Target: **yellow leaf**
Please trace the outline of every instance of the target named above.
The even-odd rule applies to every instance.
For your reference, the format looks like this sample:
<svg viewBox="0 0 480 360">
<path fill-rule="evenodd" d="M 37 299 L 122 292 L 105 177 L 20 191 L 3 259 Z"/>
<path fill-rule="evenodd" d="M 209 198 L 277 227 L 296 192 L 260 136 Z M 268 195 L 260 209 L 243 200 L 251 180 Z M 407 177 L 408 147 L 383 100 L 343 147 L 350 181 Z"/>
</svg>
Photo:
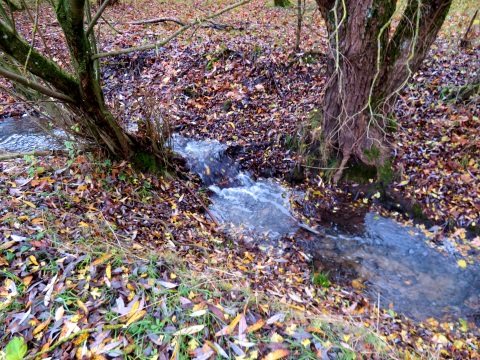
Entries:
<svg viewBox="0 0 480 360">
<path fill-rule="evenodd" d="M 79 299 L 77 299 L 77 304 L 83 311 L 85 315 L 88 315 L 89 312 L 85 304 Z"/>
<path fill-rule="evenodd" d="M 273 351 L 263 358 L 263 360 L 277 360 L 285 357 L 289 355 L 290 353 L 290 351 L 285 349 L 278 349 L 274 351 Z"/>
<path fill-rule="evenodd" d="M 85 316 L 80 314 L 77 313 L 77 314 L 71 317 L 70 320 L 71 323 L 76 323 Z"/>
<path fill-rule="evenodd" d="M 34 329 L 32 333 L 34 336 L 42 331 L 48 326 L 51 321 L 51 317 L 49 316 L 47 320 L 46 320 L 40 324 Z"/>
<path fill-rule="evenodd" d="M 79 346 L 88 338 L 90 334 L 89 333 L 85 333 L 81 335 L 78 338 L 73 341 L 74 344 L 78 346 Z"/>
<path fill-rule="evenodd" d="M 344 335 L 343 338 L 345 342 L 348 342 L 350 340 L 351 336 L 350 334 L 346 334 L 348 335 Z"/>
<path fill-rule="evenodd" d="M 242 314 L 238 314 L 230 324 L 229 326 L 216 333 L 215 336 L 229 335 L 235 328 L 239 321 L 240 321 Z"/>
<path fill-rule="evenodd" d="M 241 314 L 238 314 L 231 323 L 228 327 L 227 330 L 227 334 L 230 334 L 235 328 L 239 322 L 241 318 Z"/>
<path fill-rule="evenodd" d="M 266 323 L 264 319 L 259 319 L 256 323 L 252 325 L 247 328 L 247 333 L 254 332 L 262 328 Z"/>
<path fill-rule="evenodd" d="M 465 260 L 461 259 L 462 260 L 458 260 L 458 262 L 457 262 L 459 266 L 459 267 L 464 268 L 468 267 L 467 266 L 467 264 Z"/>
<path fill-rule="evenodd" d="M 39 266 L 39 265 L 34 255 L 30 255 L 29 258 L 30 262 L 37 266 Z"/>
<path fill-rule="evenodd" d="M 106 276 L 110 281 L 111 279 L 111 264 L 108 264 L 105 270 Z"/>
<path fill-rule="evenodd" d="M 24 204 L 29 205 L 27 206 L 31 206 L 30 207 L 35 209 L 36 207 L 33 203 L 25 200 L 22 200 Z"/>
<path fill-rule="evenodd" d="M 355 288 L 361 289 L 365 289 L 366 288 L 360 280 L 356 279 L 355 279 L 353 280 L 352 281 L 352 286 Z"/>
<path fill-rule="evenodd" d="M 22 283 L 26 286 L 28 286 L 31 282 L 33 278 L 33 276 L 28 276 L 22 279 Z"/>
<path fill-rule="evenodd" d="M 313 327 L 307 327 L 306 330 L 307 332 L 311 332 L 320 334 L 325 335 L 325 332 L 323 330 Z"/>
<path fill-rule="evenodd" d="M 306 339 L 301 342 L 304 347 L 308 348 L 311 343 L 311 342 L 308 338 Z"/>
<path fill-rule="evenodd" d="M 112 257 L 114 255 L 112 254 L 105 254 L 103 255 L 92 263 L 91 265 L 94 266 L 100 265 L 101 264 Z"/>
<path fill-rule="evenodd" d="M 129 319 L 125 325 L 125 327 L 127 327 L 131 324 L 143 317 L 146 313 L 146 310 L 142 310 L 136 313 Z"/>
<path fill-rule="evenodd" d="M 188 348 L 189 352 L 193 352 L 194 350 L 198 348 L 199 344 L 193 337 L 188 343 Z"/>
<path fill-rule="evenodd" d="M 138 299 L 132 306 L 131 310 L 129 312 L 126 316 L 128 318 L 132 316 L 136 313 L 139 308 L 140 302 Z"/>
<path fill-rule="evenodd" d="M 33 223 L 31 224 L 37 225 L 35 224 L 40 224 L 44 222 L 44 219 L 42 218 L 35 218 L 31 221 Z"/>
<path fill-rule="evenodd" d="M 449 342 L 447 338 L 442 334 L 438 333 L 433 336 L 432 340 L 437 343 L 448 344 Z"/>
<path fill-rule="evenodd" d="M 273 342 L 283 342 L 284 340 L 282 336 L 275 332 L 273 335 L 272 335 L 270 340 Z"/>
</svg>

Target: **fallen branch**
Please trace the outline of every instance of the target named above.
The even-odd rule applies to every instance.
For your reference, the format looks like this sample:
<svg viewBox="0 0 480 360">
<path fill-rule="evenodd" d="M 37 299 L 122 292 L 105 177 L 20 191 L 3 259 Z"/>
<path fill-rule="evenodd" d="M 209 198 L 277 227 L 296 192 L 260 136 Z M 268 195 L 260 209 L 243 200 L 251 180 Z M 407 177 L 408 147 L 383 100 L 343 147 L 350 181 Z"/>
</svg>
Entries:
<svg viewBox="0 0 480 360">
<path fill-rule="evenodd" d="M 109 52 L 105 52 L 96 54 L 91 57 L 92 60 L 96 60 L 101 58 L 118 55 L 125 54 L 133 52 L 140 51 L 155 49 L 163 46 L 172 40 L 180 35 L 187 30 L 197 25 L 199 25 L 221 15 L 226 12 L 243 5 L 248 3 L 252 0 L 245 0 L 238 3 L 234 4 L 219 11 L 202 19 L 199 19 L 182 27 L 164 40 L 156 42 L 152 44 L 146 45 L 127 48 Z"/>
<path fill-rule="evenodd" d="M 0 156 L 0 161 L 7 160 L 9 160 L 17 158 L 22 158 L 25 156 L 64 156 L 68 155 L 68 151 L 64 150 L 58 150 L 38 151 L 34 150 L 32 151 L 20 153 L 12 153 L 1 155 Z"/>
<path fill-rule="evenodd" d="M 154 24 L 164 22 L 173 22 L 179 25 L 184 26 L 187 24 L 179 20 L 171 18 L 155 18 L 153 19 L 146 20 L 132 21 L 125 23 L 131 25 L 135 25 Z"/>
<path fill-rule="evenodd" d="M 195 193 L 187 184 L 180 180 L 181 182 L 184 186 L 190 193 L 191 195 L 195 197 L 195 198 L 200 204 L 204 209 L 218 228 L 220 226 L 220 224 L 213 215 L 208 208 L 203 202 Z"/>
</svg>

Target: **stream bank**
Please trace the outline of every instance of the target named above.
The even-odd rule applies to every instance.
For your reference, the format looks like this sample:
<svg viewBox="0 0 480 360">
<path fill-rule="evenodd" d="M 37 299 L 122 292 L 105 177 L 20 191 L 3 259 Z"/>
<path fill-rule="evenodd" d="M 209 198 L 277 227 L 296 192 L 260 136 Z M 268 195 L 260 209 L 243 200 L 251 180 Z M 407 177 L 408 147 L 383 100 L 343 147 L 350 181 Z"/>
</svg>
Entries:
<svg viewBox="0 0 480 360">
<path fill-rule="evenodd" d="M 235 237 L 241 237 L 245 240 L 258 243 L 260 247 L 276 246 L 286 237 L 292 238 L 310 255 L 317 270 L 328 273 L 332 282 L 347 285 L 359 282 L 370 300 L 419 321 L 423 321 L 431 317 L 441 320 L 463 318 L 479 323 L 480 293 L 480 270 L 477 264 L 469 264 L 467 268 L 460 268 L 457 263 L 461 258 L 454 246 L 446 243 L 446 253 L 441 254 L 426 244 L 428 232 L 416 227 L 404 226 L 378 214 L 369 212 L 366 206 L 353 207 L 351 212 L 340 211 L 345 224 L 349 224 L 350 231 L 336 225 L 334 218 L 325 218 L 313 229 L 301 223 L 294 208 L 305 201 L 306 194 L 286 187 L 274 179 L 253 179 L 249 173 L 240 169 L 234 160 L 227 153 L 227 146 L 215 141 L 195 141 L 175 134 L 173 141 L 175 150 L 185 157 L 192 172 L 197 173 L 211 193 L 210 211 L 223 225 L 224 229 Z M 41 130 L 23 120 L 12 124 L 6 121 L 0 129 L 0 139 L 5 150 L 17 151 L 50 146 Z"/>
<path fill-rule="evenodd" d="M 480 266 L 471 265 L 464 269 L 458 266 L 457 261 L 461 258 L 453 245 L 447 246 L 447 254 L 441 254 L 427 245 L 427 231 L 421 228 L 403 225 L 360 207 L 357 213 L 353 212 L 350 219 L 355 231 L 351 233 L 337 227 L 335 222 L 311 229 L 295 218 L 292 204 L 301 202 L 305 194 L 285 187 L 273 179 L 252 179 L 251 175 L 239 168 L 226 152 L 227 146 L 216 141 L 195 141 L 176 135 L 174 139 L 174 150 L 184 156 L 192 172 L 197 173 L 211 192 L 211 212 L 233 235 L 260 239 L 260 246 L 268 247 L 281 241 L 282 237 L 291 237 L 313 257 L 313 263 L 318 270 L 329 274 L 333 282 L 344 284 L 360 283 L 370 300 L 419 321 L 424 321 L 432 317 L 441 320 L 465 318 L 480 325 Z"/>
</svg>

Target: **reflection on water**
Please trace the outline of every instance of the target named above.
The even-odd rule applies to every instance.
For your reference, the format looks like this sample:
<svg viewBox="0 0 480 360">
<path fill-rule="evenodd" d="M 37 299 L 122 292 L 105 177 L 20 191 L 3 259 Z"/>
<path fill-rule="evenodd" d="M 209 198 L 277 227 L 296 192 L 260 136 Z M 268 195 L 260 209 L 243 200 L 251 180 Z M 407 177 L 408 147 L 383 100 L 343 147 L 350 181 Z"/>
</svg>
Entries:
<svg viewBox="0 0 480 360">
<path fill-rule="evenodd" d="M 323 229 L 323 236 L 313 236 L 302 231 L 290 213 L 289 202 L 289 191 L 276 182 L 269 180 L 253 181 L 247 174 L 240 172 L 232 160 L 224 153 L 226 146 L 215 141 L 193 141 L 177 135 L 173 138 L 174 150 L 185 156 L 192 171 L 198 173 L 213 193 L 211 211 L 218 220 L 225 224 L 233 224 L 238 232 L 245 230 L 250 236 L 253 232 L 260 239 L 267 233 L 270 239 L 285 235 L 295 234 L 295 239 L 314 255 L 316 266 L 328 271 L 337 282 L 359 278 L 365 279 L 371 299 L 376 301 L 379 293 L 382 307 L 387 308 L 392 302 L 394 310 L 421 321 L 433 316 L 439 320 L 446 315 L 474 320 L 480 306 L 480 270 L 478 266 L 469 265 L 466 269 L 458 268 L 454 254 L 444 256 L 428 246 L 420 230 L 412 227 L 404 227 L 392 220 L 368 213 L 365 219 L 365 230 L 363 236 L 354 236 L 331 229 Z"/>
<path fill-rule="evenodd" d="M 465 269 L 458 267 L 455 255 L 444 255 L 429 247 L 425 242 L 425 238 L 421 230 L 411 227 L 405 227 L 390 219 L 383 218 L 371 213 L 365 217 L 365 233 L 361 236 L 352 236 L 331 232 L 315 242 L 314 249 L 316 265 L 329 271 L 336 281 L 340 281 L 346 277 L 351 279 L 358 278 L 368 280 L 368 287 L 373 299 L 380 295 L 381 306 L 386 308 L 393 302 L 394 310 L 418 320 L 425 320 L 430 317 L 441 318 L 445 315 L 453 317 L 467 317 L 473 320 L 480 307 L 480 270 L 478 266 L 471 265 Z"/>
<path fill-rule="evenodd" d="M 32 120 L 28 118 L 15 119 L 11 118 L 0 120 L 0 151 L 13 152 L 24 152 L 34 150 L 50 150 L 62 148 L 62 142 L 47 133 L 36 123 Z M 56 130 L 52 132 L 56 136 L 62 136 L 63 132 Z"/>
</svg>

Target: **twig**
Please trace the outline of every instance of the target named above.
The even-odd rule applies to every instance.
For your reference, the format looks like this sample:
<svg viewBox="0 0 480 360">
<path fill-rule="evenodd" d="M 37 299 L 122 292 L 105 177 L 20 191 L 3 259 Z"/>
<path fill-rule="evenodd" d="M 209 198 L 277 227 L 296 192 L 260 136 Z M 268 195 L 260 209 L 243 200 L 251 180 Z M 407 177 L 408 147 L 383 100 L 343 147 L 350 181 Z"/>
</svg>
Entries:
<svg viewBox="0 0 480 360">
<path fill-rule="evenodd" d="M 13 159 L 17 158 L 21 158 L 25 156 L 57 156 L 59 155 L 64 156 L 68 155 L 68 151 L 62 150 L 53 150 L 51 151 L 32 151 L 21 153 L 12 153 L 8 154 L 0 155 L 0 161 Z"/>
<path fill-rule="evenodd" d="M 100 8 L 94 16 L 91 21 L 88 27 L 86 33 L 87 38 L 91 32 L 99 19 L 110 2 L 110 0 L 105 0 Z"/>
<path fill-rule="evenodd" d="M 477 16 L 480 9 L 480 8 L 478 9 L 477 9 L 472 18 L 467 29 L 460 42 L 460 45 L 458 45 L 462 48 L 466 48 L 470 42 L 467 37 Z"/>
<path fill-rule="evenodd" d="M 133 25 L 137 25 L 152 24 L 164 22 L 173 22 L 179 25 L 184 26 L 187 24 L 179 20 L 172 18 L 155 18 L 153 19 L 144 20 L 136 21 L 131 21 L 126 23 L 126 24 Z"/>
<path fill-rule="evenodd" d="M 220 224 L 213 215 L 208 208 L 203 202 L 188 185 L 184 182 L 180 180 L 181 182 L 190 193 L 190 194 L 194 196 L 195 198 L 201 205 L 210 217 L 217 227 L 221 226 L 220 225 Z"/>
<path fill-rule="evenodd" d="M 268 66 L 268 74 L 271 78 L 271 79 L 275 86 L 275 88 L 277 92 L 280 97 L 280 98 L 284 99 L 285 97 L 283 93 L 280 89 L 275 78 L 275 74 L 272 70 L 270 66 Z"/>
<path fill-rule="evenodd" d="M 75 101 L 70 97 L 66 95 L 59 93 L 44 86 L 25 77 L 11 72 L 4 69 L 0 68 L 0 75 L 8 79 L 28 87 L 41 93 L 48 96 L 71 103 L 75 103 Z"/>
<path fill-rule="evenodd" d="M 338 170 L 342 168 L 338 167 L 318 167 L 306 165 L 302 164 L 301 166 L 307 168 L 311 168 L 321 170 Z M 343 167 L 343 169 L 348 169 L 348 167 Z"/>
<path fill-rule="evenodd" d="M 48 348 L 35 354 L 30 355 L 25 357 L 24 360 L 33 360 L 39 357 L 44 354 L 48 353 L 52 351 L 66 342 L 71 340 L 81 335 L 95 332 L 98 329 L 94 328 L 89 328 L 91 329 L 84 329 L 77 332 L 69 336 L 58 341 Z"/>
</svg>

